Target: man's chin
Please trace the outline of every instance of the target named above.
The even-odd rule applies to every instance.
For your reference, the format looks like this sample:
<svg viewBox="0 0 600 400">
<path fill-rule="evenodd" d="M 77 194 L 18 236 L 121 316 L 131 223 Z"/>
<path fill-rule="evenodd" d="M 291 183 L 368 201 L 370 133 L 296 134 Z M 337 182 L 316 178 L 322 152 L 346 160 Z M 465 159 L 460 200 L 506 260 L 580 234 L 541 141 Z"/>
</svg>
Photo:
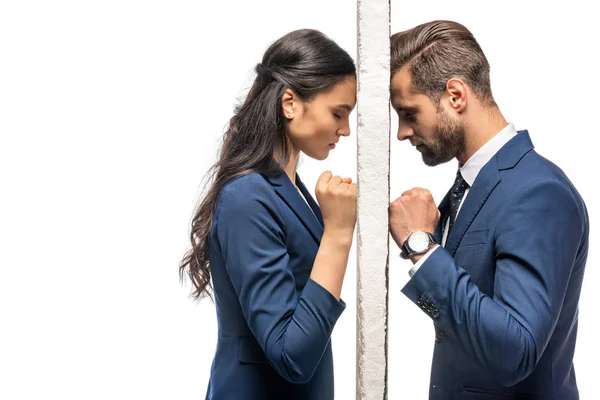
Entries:
<svg viewBox="0 0 600 400">
<path fill-rule="evenodd" d="M 432 167 L 436 166 L 440 164 L 437 160 L 433 159 L 429 159 L 424 156 L 423 155 L 422 159 L 425 165 Z"/>
<path fill-rule="evenodd" d="M 445 163 L 453 159 L 455 157 L 446 157 L 432 156 L 431 154 L 423 153 L 422 155 L 422 159 L 425 165 L 432 167 Z"/>
<path fill-rule="evenodd" d="M 439 159 L 426 150 L 421 153 L 422 157 L 422 160 L 426 166 L 435 166 L 439 164 Z"/>
</svg>

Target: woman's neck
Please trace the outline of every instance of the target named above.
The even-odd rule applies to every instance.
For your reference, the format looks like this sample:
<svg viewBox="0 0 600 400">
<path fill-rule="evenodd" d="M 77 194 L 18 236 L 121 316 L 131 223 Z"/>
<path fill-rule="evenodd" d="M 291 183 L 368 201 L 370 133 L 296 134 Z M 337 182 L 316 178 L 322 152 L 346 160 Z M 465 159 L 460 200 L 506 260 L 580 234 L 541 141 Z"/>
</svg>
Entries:
<svg viewBox="0 0 600 400">
<path fill-rule="evenodd" d="M 296 172 L 299 156 L 299 152 L 294 150 L 293 150 L 291 154 L 290 155 L 289 160 L 287 164 L 284 169 L 285 172 L 293 184 L 296 185 Z"/>
</svg>

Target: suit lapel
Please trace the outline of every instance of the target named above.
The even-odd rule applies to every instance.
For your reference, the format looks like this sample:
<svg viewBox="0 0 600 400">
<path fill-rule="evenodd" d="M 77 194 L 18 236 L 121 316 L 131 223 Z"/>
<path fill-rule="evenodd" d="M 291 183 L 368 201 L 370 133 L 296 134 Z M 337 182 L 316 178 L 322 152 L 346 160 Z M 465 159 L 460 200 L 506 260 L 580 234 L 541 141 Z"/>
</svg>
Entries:
<svg viewBox="0 0 600 400">
<path fill-rule="evenodd" d="M 324 224 L 323 221 L 322 214 L 318 205 L 299 177 L 299 175 L 296 175 L 296 181 L 297 185 L 310 206 L 314 215 L 316 216 L 322 228 Z"/>
<path fill-rule="evenodd" d="M 515 167 L 521 159 L 526 154 L 534 148 L 528 133 L 525 129 L 524 131 L 519 131 L 517 135 L 506 143 L 488 163 L 481 169 L 460 210 L 458 216 L 447 240 L 445 248 L 453 257 L 463 237 L 485 202 L 491 193 L 501 180 L 500 175 L 500 171 Z"/>
<path fill-rule="evenodd" d="M 282 172 L 276 175 L 263 175 L 273 186 L 276 193 L 289 207 L 311 234 L 317 243 L 320 243 L 323 232 L 322 217 L 321 213 L 316 203 L 303 184 L 300 180 L 298 176 L 295 177 L 299 188 L 306 199 L 306 202 L 285 173 L 286 172 Z"/>
<path fill-rule="evenodd" d="M 441 202 L 438 208 L 440 212 L 440 220 L 439 220 L 434 233 L 434 238 L 436 242 L 440 244 L 442 243 L 444 227 L 445 226 L 445 222 L 448 216 L 449 210 L 449 200 L 450 192 L 449 190 Z"/>
</svg>

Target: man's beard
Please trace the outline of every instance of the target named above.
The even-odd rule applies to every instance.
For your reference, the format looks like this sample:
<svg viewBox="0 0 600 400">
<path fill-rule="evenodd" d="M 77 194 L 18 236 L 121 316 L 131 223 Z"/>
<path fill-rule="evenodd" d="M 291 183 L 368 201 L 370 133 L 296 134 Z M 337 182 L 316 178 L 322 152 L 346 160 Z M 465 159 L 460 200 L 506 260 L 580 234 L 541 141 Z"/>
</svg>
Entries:
<svg viewBox="0 0 600 400">
<path fill-rule="evenodd" d="M 422 158 L 424 163 L 429 166 L 435 166 L 449 161 L 455 157 L 464 149 L 465 143 L 464 130 L 464 125 L 457 121 L 453 120 L 443 108 L 438 107 L 437 113 L 438 117 L 438 122 L 435 133 L 431 142 L 427 143 L 423 143 L 424 151 L 422 151 Z"/>
</svg>

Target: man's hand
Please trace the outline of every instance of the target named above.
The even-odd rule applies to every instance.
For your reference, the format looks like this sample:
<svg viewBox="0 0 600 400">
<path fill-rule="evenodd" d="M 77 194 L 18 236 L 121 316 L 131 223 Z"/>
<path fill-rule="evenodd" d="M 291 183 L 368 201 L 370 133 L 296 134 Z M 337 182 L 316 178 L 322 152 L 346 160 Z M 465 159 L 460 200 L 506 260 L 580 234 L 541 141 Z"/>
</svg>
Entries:
<svg viewBox="0 0 600 400">
<path fill-rule="evenodd" d="M 389 213 L 389 227 L 392 237 L 398 246 L 401 247 L 410 234 L 415 231 L 424 231 L 433 233 L 440 217 L 440 213 L 431 194 L 427 189 L 419 188 L 415 188 L 406 191 L 398 198 L 390 204 Z"/>
</svg>

